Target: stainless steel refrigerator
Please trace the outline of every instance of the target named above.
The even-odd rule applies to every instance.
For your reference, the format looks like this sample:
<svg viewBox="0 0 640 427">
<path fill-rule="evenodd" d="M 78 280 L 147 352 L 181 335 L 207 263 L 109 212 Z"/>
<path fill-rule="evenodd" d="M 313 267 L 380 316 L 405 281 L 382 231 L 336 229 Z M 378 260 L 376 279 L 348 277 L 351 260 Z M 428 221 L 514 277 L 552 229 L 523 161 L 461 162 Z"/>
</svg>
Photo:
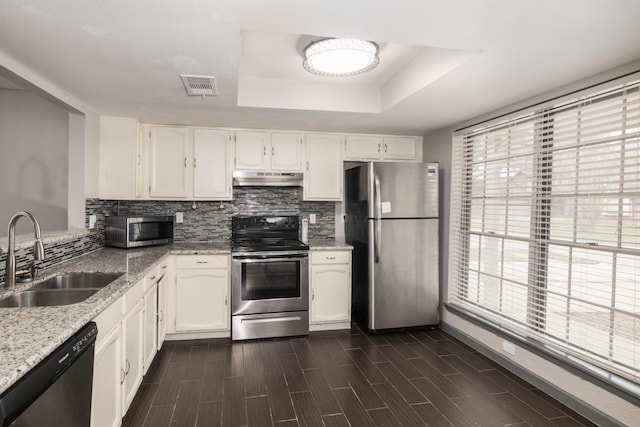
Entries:
<svg viewBox="0 0 640 427">
<path fill-rule="evenodd" d="M 368 331 L 435 325 L 439 323 L 439 272 L 438 229 L 439 178 L 438 163 L 406 163 L 370 162 L 345 170 L 345 235 L 347 242 L 354 247 L 353 258 L 352 319 Z"/>
</svg>

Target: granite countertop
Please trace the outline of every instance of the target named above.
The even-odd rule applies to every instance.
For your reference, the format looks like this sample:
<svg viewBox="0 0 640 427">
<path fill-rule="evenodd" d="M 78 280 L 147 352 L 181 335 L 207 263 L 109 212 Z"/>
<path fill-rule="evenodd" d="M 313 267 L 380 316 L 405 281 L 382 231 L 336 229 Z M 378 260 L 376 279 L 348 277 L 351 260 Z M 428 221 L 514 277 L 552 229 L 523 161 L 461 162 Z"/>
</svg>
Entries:
<svg viewBox="0 0 640 427">
<path fill-rule="evenodd" d="M 228 242 L 204 242 L 202 243 L 181 243 L 138 249 L 128 249 L 104 248 L 56 265 L 41 272 L 38 282 L 60 273 L 84 271 L 115 272 L 123 272 L 122 276 L 87 299 L 79 303 L 63 306 L 23 308 L 0 308 L 0 393 L 2 393 L 71 336 L 115 301 L 140 280 L 168 254 L 230 254 L 230 246 Z M 15 290 L 0 289 L 0 298 L 8 297 L 12 293 L 25 290 L 34 285 L 33 283 L 17 285 Z"/>
<path fill-rule="evenodd" d="M 230 254 L 230 242 L 194 242 L 192 243 L 180 243 L 137 249 L 104 248 L 56 265 L 41 272 L 38 282 L 60 273 L 77 272 L 121 272 L 123 275 L 87 299 L 79 303 L 63 306 L 23 308 L 0 308 L 0 393 L 2 393 L 87 323 L 92 320 L 138 282 L 167 255 L 222 254 Z M 311 250 L 350 250 L 353 246 L 331 239 L 316 239 L 309 242 Z M 17 285 L 15 290 L 0 289 L 0 299 L 31 287 L 34 283 Z"/>
<path fill-rule="evenodd" d="M 352 250 L 353 246 L 344 242 L 344 241 L 332 239 L 310 239 L 308 243 L 311 251 L 318 251 L 341 250 Z"/>
</svg>

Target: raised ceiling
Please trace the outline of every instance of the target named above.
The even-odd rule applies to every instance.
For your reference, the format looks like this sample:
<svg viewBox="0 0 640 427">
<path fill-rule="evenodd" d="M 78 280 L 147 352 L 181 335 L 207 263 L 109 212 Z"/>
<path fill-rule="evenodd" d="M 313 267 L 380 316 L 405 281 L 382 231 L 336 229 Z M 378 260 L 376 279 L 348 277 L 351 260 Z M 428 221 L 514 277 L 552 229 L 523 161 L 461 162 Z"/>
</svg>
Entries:
<svg viewBox="0 0 640 427">
<path fill-rule="evenodd" d="M 640 2 L 633 0 L 414 0 L 410 1 L 334 0 L 313 1 L 217 0 L 112 0 L 21 0 L 0 3 L 0 65 L 10 69 L 15 65 L 82 102 L 83 107 L 99 114 L 134 117 L 152 123 L 407 134 L 425 134 L 607 70 L 640 59 Z M 375 41 L 380 45 L 381 65 L 370 73 L 354 77 L 330 78 L 308 74 L 302 67 L 302 51 L 310 41 L 325 37 L 352 37 Z M 216 76 L 218 97 L 187 97 L 179 74 Z"/>
</svg>

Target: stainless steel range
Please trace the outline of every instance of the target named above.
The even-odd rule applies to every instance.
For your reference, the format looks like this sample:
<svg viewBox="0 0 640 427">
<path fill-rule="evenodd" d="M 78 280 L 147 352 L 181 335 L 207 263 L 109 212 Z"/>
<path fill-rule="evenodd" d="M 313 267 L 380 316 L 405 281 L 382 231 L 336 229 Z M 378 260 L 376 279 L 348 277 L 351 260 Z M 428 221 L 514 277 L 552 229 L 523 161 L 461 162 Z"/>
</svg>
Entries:
<svg viewBox="0 0 640 427">
<path fill-rule="evenodd" d="M 275 216 L 232 217 L 232 298 L 232 340 L 301 335 L 308 334 L 308 318 L 309 292 L 308 288 L 309 248 L 299 240 L 299 218 L 295 216 Z"/>
</svg>

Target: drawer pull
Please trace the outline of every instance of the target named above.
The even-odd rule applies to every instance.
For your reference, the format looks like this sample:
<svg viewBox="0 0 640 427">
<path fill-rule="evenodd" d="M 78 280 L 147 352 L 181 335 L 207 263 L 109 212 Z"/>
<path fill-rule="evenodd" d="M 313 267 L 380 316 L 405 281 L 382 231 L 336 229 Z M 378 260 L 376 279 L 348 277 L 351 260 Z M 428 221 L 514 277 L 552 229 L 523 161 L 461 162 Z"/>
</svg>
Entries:
<svg viewBox="0 0 640 427">
<path fill-rule="evenodd" d="M 326 257 L 327 260 L 334 260 L 335 258 L 335 256 L 331 256 L 333 257 Z"/>
<path fill-rule="evenodd" d="M 156 276 L 155 275 L 151 277 L 150 276 L 150 280 L 155 280 Z"/>
<path fill-rule="evenodd" d="M 299 321 L 301 320 L 300 316 L 293 316 L 291 317 L 279 317 L 275 318 L 253 319 L 243 319 L 242 318 L 241 323 L 250 324 L 263 323 L 284 322 L 295 321 Z"/>
<path fill-rule="evenodd" d="M 209 262 L 207 261 L 198 261 L 195 263 L 200 264 L 206 264 Z"/>
</svg>

